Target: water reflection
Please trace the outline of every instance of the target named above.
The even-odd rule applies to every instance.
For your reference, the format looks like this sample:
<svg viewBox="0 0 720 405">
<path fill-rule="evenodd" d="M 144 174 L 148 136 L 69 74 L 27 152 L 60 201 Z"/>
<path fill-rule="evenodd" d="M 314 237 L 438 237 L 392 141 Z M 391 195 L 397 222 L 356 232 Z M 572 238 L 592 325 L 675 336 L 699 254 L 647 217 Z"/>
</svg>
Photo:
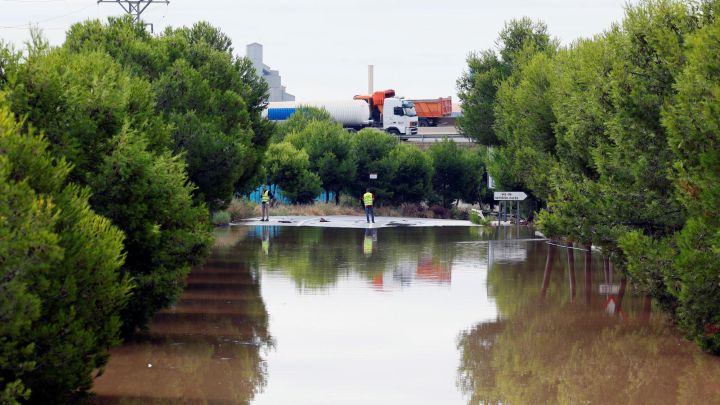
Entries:
<svg viewBox="0 0 720 405">
<path fill-rule="evenodd" d="M 156 315 L 148 335 L 114 350 L 105 374 L 95 382 L 98 403 L 252 403 L 256 405 L 295 403 L 331 404 L 468 403 L 538 404 L 543 403 L 711 403 L 720 397 L 720 360 L 699 353 L 693 345 L 683 340 L 659 313 L 651 313 L 650 301 L 634 294 L 632 286 L 603 258 L 579 245 L 574 251 L 544 243 L 525 228 L 386 228 L 374 230 L 259 226 L 217 229 L 217 244 L 207 266 L 193 271 L 178 306 Z"/>
<path fill-rule="evenodd" d="M 175 307 L 161 312 L 151 321 L 149 333 L 113 350 L 111 359 L 104 374 L 96 380 L 94 390 L 97 395 L 92 402 L 106 404 L 193 403 L 243 404 L 248 402 L 265 387 L 267 375 L 263 354 L 274 345 L 268 330 L 268 314 L 261 296 L 256 255 L 240 257 L 235 253 L 235 245 L 247 236 L 247 231 L 233 232 L 219 229 L 217 243 L 212 256 L 203 268 L 194 270 L 189 276 L 186 289 Z"/>
<path fill-rule="evenodd" d="M 488 277 L 488 288 L 496 298 L 499 311 L 497 320 L 478 324 L 459 335 L 458 347 L 462 355 L 457 383 L 468 396 L 470 404 L 609 403 L 717 403 L 720 396 L 720 360 L 701 353 L 691 344 L 683 340 L 661 314 L 651 316 L 649 299 L 629 294 L 627 280 L 624 276 L 615 284 L 612 266 L 605 260 L 587 249 L 571 250 L 541 243 L 530 244 L 530 257 L 545 257 L 544 271 L 525 263 L 505 263 L 494 266 Z M 576 303 L 575 269 L 579 261 L 584 271 L 584 302 Z"/>
<path fill-rule="evenodd" d="M 261 269 L 273 273 L 283 273 L 295 281 L 298 290 L 309 292 L 332 289 L 339 280 L 354 275 L 358 275 L 368 281 L 368 285 L 380 289 L 392 283 L 408 287 L 412 282 L 449 283 L 451 279 L 452 265 L 462 250 L 457 243 L 482 240 L 481 228 L 457 228 L 440 230 L 429 228 L 401 229 L 378 229 L 370 228 L 363 230 L 275 227 L 269 232 L 256 230 L 251 233 L 261 235 L 263 246 L 271 245 L 260 264 Z M 467 249 L 472 252 L 474 262 L 478 262 L 477 254 L 483 255 L 478 246 L 467 245 Z M 248 245 L 239 245 L 239 250 Z"/>
</svg>

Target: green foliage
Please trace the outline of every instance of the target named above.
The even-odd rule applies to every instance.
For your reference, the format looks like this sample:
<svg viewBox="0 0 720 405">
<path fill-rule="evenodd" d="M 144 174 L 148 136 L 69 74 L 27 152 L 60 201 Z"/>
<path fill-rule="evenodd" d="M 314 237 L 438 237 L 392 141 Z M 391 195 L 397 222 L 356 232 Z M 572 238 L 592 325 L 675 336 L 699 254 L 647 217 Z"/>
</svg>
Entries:
<svg viewBox="0 0 720 405">
<path fill-rule="evenodd" d="M 290 142 L 284 142 L 271 145 L 266 154 L 265 163 L 265 170 L 267 174 L 269 183 L 277 185 L 281 188 L 284 194 L 292 203 L 297 204 L 308 203 L 312 202 L 321 191 L 321 180 L 318 175 L 310 171 L 310 164 L 308 155 L 305 151 L 296 149 Z"/>
<path fill-rule="evenodd" d="M 115 150 L 104 159 L 97 175 L 91 183 L 94 194 L 92 201 L 99 213 L 109 218 L 126 233 L 125 247 L 127 256 L 123 269 L 135 282 L 136 287 L 132 298 L 123 312 L 123 328 L 126 333 L 132 333 L 138 328 L 144 328 L 155 312 L 174 303 L 184 286 L 185 277 L 192 266 L 200 263 L 206 255 L 211 241 L 207 210 L 204 206 L 195 205 L 192 200 L 192 188 L 188 181 L 184 170 L 185 164 L 180 157 L 165 153 L 157 155 L 147 150 L 146 143 L 142 137 L 133 133 L 123 132 L 114 139 Z"/>
<path fill-rule="evenodd" d="M 127 30 L 123 39 L 128 41 L 131 32 L 139 38 L 149 40 L 143 30 L 133 30 L 129 25 L 123 28 L 113 24 L 131 24 L 127 21 L 114 20 L 109 27 L 87 22 L 87 33 L 79 25 L 74 33 L 85 32 L 87 43 L 74 39 L 72 31 L 66 47 L 50 50 L 40 39 L 36 39 L 24 63 L 9 65 L 7 96 L 14 112 L 28 117 L 28 122 L 44 130 L 54 155 L 66 158 L 74 166 L 69 178 L 92 188 L 91 204 L 97 212 L 107 217 L 126 234 L 125 249 L 127 257 L 122 273 L 132 277 L 138 286 L 123 313 L 125 334 L 144 327 L 155 311 L 174 302 L 179 293 L 189 266 L 200 261 L 210 242 L 208 214 L 203 204 L 192 204 L 193 187 L 188 182 L 185 163 L 169 155 L 168 149 L 172 146 L 171 127 L 156 111 L 157 105 L 152 84 L 141 78 L 131 76 L 132 66 L 123 66 L 94 41 L 106 40 L 111 30 Z M 137 39 L 112 49 L 127 58 L 148 47 L 134 48 Z M 200 140 L 196 137 L 188 141 L 196 145 L 209 145 L 207 139 Z M 207 164 L 215 164 L 214 171 L 227 168 L 206 157 Z M 122 46 L 133 48 L 129 54 L 122 53 Z M 204 128 L 196 119 L 193 124 Z"/>
<path fill-rule="evenodd" d="M 320 177 L 323 189 L 327 192 L 334 192 L 336 197 L 336 203 L 339 203 L 340 193 L 349 184 L 354 180 L 356 167 L 355 159 L 352 153 L 352 142 L 349 133 L 343 129 L 341 125 L 330 120 L 312 120 L 299 132 L 294 132 L 285 137 L 286 141 L 292 144 L 298 149 L 302 149 L 308 154 L 310 165 L 310 170 Z"/>
<path fill-rule="evenodd" d="M 503 145 L 498 153 L 508 160 L 503 166 L 503 171 L 512 172 L 512 177 L 532 191 L 534 195 L 542 200 L 547 200 L 552 188 L 550 175 L 554 162 L 556 140 L 554 132 L 555 116 L 551 106 L 550 87 L 551 79 L 554 73 L 554 66 L 551 55 L 547 53 L 538 53 L 516 69 L 508 79 L 499 86 L 495 110 L 495 132 Z"/>
<path fill-rule="evenodd" d="M 360 198 L 367 188 L 371 189 L 377 200 L 376 205 L 381 205 L 391 200 L 394 196 L 394 185 L 393 181 L 397 168 L 397 162 L 390 158 L 391 151 L 395 149 L 399 142 L 397 138 L 382 131 L 367 128 L 360 131 L 353 136 L 352 153 L 357 161 L 356 178 L 354 183 L 348 192 Z M 374 180 L 368 179 L 371 173 L 377 174 L 378 178 Z"/>
<path fill-rule="evenodd" d="M 73 166 L 71 178 L 85 185 L 92 178 L 101 160 L 96 157 L 108 154 L 112 149 L 111 138 L 125 126 L 134 130 L 147 132 L 151 148 L 158 150 L 166 147 L 169 141 L 169 133 L 153 112 L 154 104 L 149 83 L 141 80 L 133 80 L 111 57 L 99 52 L 75 54 L 63 50 L 41 51 L 30 49 L 30 54 L 25 63 L 8 66 L 9 85 L 7 91 L 7 98 L 16 114 L 27 117 L 28 122 L 43 130 L 55 154 L 65 157 Z"/>
<path fill-rule="evenodd" d="M 717 103 L 720 44 L 720 31 L 716 22 L 717 1 L 698 4 L 677 0 L 645 0 L 627 8 L 624 20 L 603 34 L 556 51 L 553 42 L 526 40 L 531 29 L 527 21 L 515 32 L 507 30 L 500 35 L 500 57 L 491 51 L 469 62 L 470 70 L 459 82 L 461 96 L 468 99 L 464 128 L 469 128 L 480 142 L 497 145 L 487 152 L 487 168 L 502 189 L 523 188 L 548 205 L 539 215 L 536 223 L 546 236 L 599 246 L 617 263 L 625 266 L 639 288 L 657 299 L 661 306 L 676 316 L 680 327 L 704 349 L 720 353 L 720 318 L 720 289 L 718 285 L 718 235 L 720 211 L 720 149 L 718 138 L 720 108 Z"/>
<path fill-rule="evenodd" d="M 0 394 L 0 402 L 67 403 L 75 400 L 91 386 L 94 372 L 107 362 L 109 346 L 117 344 L 120 327 L 119 311 L 126 301 L 130 288 L 128 278 L 119 276 L 118 271 L 123 262 L 122 245 L 124 235 L 107 220 L 94 213 L 88 203 L 88 190 L 66 182 L 72 167 L 63 159 L 54 159 L 49 152 L 47 141 L 30 127 L 17 124 L 4 104 L 0 109 L 0 296 Z"/>
<path fill-rule="evenodd" d="M 453 141 L 447 140 L 433 144 L 428 151 L 434 165 L 434 174 L 432 180 L 433 190 L 438 195 L 443 206 L 448 207 L 459 199 L 464 198 L 466 202 L 476 202 L 481 185 L 482 171 L 479 157 L 460 147 Z"/>
<path fill-rule="evenodd" d="M 434 171 L 432 159 L 425 153 L 415 146 L 404 143 L 400 143 L 389 153 L 389 159 L 396 163 L 397 167 L 395 171 L 392 185 L 393 196 L 391 200 L 393 204 L 399 205 L 405 203 L 419 203 L 425 200 L 432 190 L 432 179 Z"/>
<path fill-rule="evenodd" d="M 674 264 L 680 287 L 677 292 L 679 323 L 683 330 L 703 348 L 716 354 L 720 354 L 720 277 L 720 105 L 718 98 L 720 72 L 720 23 L 716 20 L 688 40 L 687 65 L 678 78 L 676 86 L 678 93 L 665 111 L 663 123 L 668 127 L 668 142 L 674 157 L 672 176 L 677 196 L 687 211 L 690 218 L 676 238 L 678 251 Z"/>
<path fill-rule="evenodd" d="M 276 127 L 276 132 L 273 140 L 277 143 L 282 142 L 286 136 L 292 133 L 301 133 L 310 124 L 316 121 L 327 122 L 334 122 L 334 121 L 328 112 L 323 109 L 302 106 L 297 108 L 290 118 Z"/>
<path fill-rule="evenodd" d="M 197 186 L 197 194 L 213 209 L 226 207 L 235 191 L 247 191 L 255 185 L 262 158 L 274 128 L 270 122 L 261 118 L 261 113 L 266 104 L 267 84 L 255 74 L 254 69 L 247 59 L 234 57 L 231 40 L 216 28 L 205 22 L 177 29 L 168 28 L 159 38 L 146 33 L 143 26 L 126 18 L 110 18 L 107 25 L 92 21 L 74 25 L 70 31 L 64 47 L 70 51 L 84 54 L 90 51 L 105 52 L 136 77 L 149 81 L 153 89 L 146 93 L 155 105 L 146 112 L 155 113 L 172 126 L 172 151 L 185 153 L 189 177 Z"/>
<path fill-rule="evenodd" d="M 528 49 L 534 51 L 542 51 L 556 46 L 550 39 L 545 23 L 531 21 L 528 17 L 517 20 L 513 20 L 507 23 L 499 35 L 497 42 L 498 51 L 491 49 L 476 53 L 472 53 L 467 57 L 468 69 L 457 82 L 459 98 L 463 104 L 463 117 L 458 119 L 458 126 L 462 132 L 481 144 L 489 146 L 502 144 L 494 130 L 495 120 L 494 111 L 498 89 L 501 84 L 510 74 L 517 63 L 517 59 Z"/>
<path fill-rule="evenodd" d="M 229 211 L 218 211 L 212 214 L 212 224 L 216 226 L 228 226 L 231 220 L 231 215 Z"/>
</svg>

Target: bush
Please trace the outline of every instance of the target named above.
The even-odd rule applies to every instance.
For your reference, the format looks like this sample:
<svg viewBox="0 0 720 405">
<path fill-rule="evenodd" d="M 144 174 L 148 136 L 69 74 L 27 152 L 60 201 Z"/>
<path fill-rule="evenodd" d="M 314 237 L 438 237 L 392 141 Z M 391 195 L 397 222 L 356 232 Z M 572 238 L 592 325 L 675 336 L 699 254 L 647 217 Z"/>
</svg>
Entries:
<svg viewBox="0 0 720 405">
<path fill-rule="evenodd" d="M 474 224 L 480 224 L 482 219 L 479 214 L 475 211 L 471 211 L 469 215 L 469 220 Z"/>
<path fill-rule="evenodd" d="M 254 202 L 244 198 L 240 199 L 237 198 L 232 200 L 227 210 L 230 216 L 230 222 L 236 222 L 245 219 L 255 217 L 259 215 L 259 205 Z"/>
<path fill-rule="evenodd" d="M 212 221 L 213 225 L 218 226 L 228 226 L 231 220 L 231 216 L 229 212 L 225 210 L 223 211 L 218 211 L 214 213 L 213 212 Z"/>
<path fill-rule="evenodd" d="M 449 219 L 450 217 L 450 210 L 440 205 L 435 205 L 430 208 L 433 214 L 433 217 L 437 219 Z"/>
<path fill-rule="evenodd" d="M 131 83 L 147 81 L 152 87 L 141 92 L 145 100 L 152 104 L 152 108 L 136 107 L 146 114 L 171 124 L 173 152 L 184 154 L 190 179 L 197 187 L 197 197 L 202 197 L 208 206 L 214 209 L 224 209 L 231 200 L 234 191 L 245 191 L 256 179 L 262 158 L 274 128 L 273 123 L 260 117 L 267 99 L 268 86 L 266 82 L 255 74 L 255 70 L 248 59 L 234 55 L 230 38 L 216 28 L 205 22 L 196 23 L 192 27 L 168 28 L 159 36 L 148 34 L 143 25 L 127 17 L 110 18 L 106 25 L 96 20 L 73 25 L 68 33 L 63 49 L 81 56 L 91 50 L 106 55 L 134 75 Z M 113 81 L 105 73 L 95 76 L 95 80 L 106 80 L 113 86 Z M 100 86 L 99 94 L 106 94 L 106 86 Z M 128 98 L 115 97 L 114 102 Z"/>
<path fill-rule="evenodd" d="M 469 214 L 467 210 L 460 209 L 456 207 L 452 207 L 450 211 L 450 216 L 452 219 L 459 220 L 468 220 L 469 216 Z"/>
<path fill-rule="evenodd" d="M 310 164 L 308 155 L 305 151 L 296 149 L 290 142 L 283 142 L 271 145 L 266 154 L 265 165 L 265 169 L 270 183 L 278 185 L 283 191 L 285 196 L 295 204 L 305 204 L 312 203 L 315 197 L 321 193 L 321 181 L 319 176 L 309 170 Z"/>
<path fill-rule="evenodd" d="M 401 215 L 404 217 L 420 217 L 421 213 L 423 213 L 423 209 L 422 211 L 420 204 L 405 203 L 400 206 L 401 211 Z"/>
<path fill-rule="evenodd" d="M 105 158 L 95 179 L 91 185 L 94 191 L 93 204 L 99 212 L 108 217 L 126 233 L 125 249 L 128 255 L 122 272 L 132 277 L 136 284 L 131 300 L 123 312 L 124 332 L 128 334 L 138 329 L 144 329 L 155 312 L 174 303 L 184 287 L 185 278 L 191 267 L 198 264 L 205 258 L 212 239 L 207 210 L 203 205 L 194 205 L 192 195 L 192 187 L 185 172 L 185 164 L 181 158 L 166 153 L 158 155 L 148 151 L 142 138 L 133 134 L 120 134 L 115 141 L 116 149 L 112 154 Z"/>
<path fill-rule="evenodd" d="M 107 348 L 118 343 L 120 325 L 119 312 L 125 303 L 130 289 L 128 278 L 119 277 L 118 271 L 123 261 L 122 247 L 123 233 L 91 210 L 88 203 L 88 190 L 66 182 L 71 167 L 63 160 L 54 160 L 47 150 L 48 143 L 29 128 L 25 134 L 20 133 L 22 124 L 16 124 L 11 113 L 0 105 L 0 234 L 0 403 L 15 403 L 28 400 L 35 403 L 74 403 L 81 394 L 90 388 L 94 371 L 103 367 L 108 358 Z"/>
</svg>

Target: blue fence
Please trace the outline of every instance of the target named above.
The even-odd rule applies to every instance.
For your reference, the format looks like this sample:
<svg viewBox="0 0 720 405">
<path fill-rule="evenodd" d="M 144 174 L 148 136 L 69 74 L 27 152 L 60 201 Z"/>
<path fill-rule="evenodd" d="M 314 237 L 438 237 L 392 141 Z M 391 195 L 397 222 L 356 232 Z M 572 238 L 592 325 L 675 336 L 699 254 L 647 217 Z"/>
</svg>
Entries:
<svg viewBox="0 0 720 405">
<path fill-rule="evenodd" d="M 288 198 L 283 195 L 282 191 L 279 187 L 275 185 L 271 185 L 270 190 L 274 196 L 277 201 L 284 204 L 289 204 L 290 202 Z M 261 203 L 262 199 L 261 193 L 262 191 L 262 187 L 259 187 L 247 197 L 252 201 L 256 203 Z M 326 192 L 322 192 L 320 195 L 315 198 L 315 202 L 326 202 Z M 330 192 L 329 195 L 329 201 L 333 202 L 335 197 L 335 193 Z"/>
</svg>

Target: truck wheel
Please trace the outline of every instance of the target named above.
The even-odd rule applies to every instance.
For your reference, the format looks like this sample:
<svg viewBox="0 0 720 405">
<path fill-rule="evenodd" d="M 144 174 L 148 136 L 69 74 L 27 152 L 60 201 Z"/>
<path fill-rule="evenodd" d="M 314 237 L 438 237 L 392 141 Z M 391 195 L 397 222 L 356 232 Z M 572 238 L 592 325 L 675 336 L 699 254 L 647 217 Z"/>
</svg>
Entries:
<svg viewBox="0 0 720 405">
<path fill-rule="evenodd" d="M 400 135 L 400 133 L 398 129 L 396 128 L 390 128 L 386 131 L 389 133 L 393 135 Z"/>
<path fill-rule="evenodd" d="M 419 118 L 419 123 L 418 123 L 420 127 L 425 127 L 430 126 L 427 119 L 425 118 Z"/>
</svg>

